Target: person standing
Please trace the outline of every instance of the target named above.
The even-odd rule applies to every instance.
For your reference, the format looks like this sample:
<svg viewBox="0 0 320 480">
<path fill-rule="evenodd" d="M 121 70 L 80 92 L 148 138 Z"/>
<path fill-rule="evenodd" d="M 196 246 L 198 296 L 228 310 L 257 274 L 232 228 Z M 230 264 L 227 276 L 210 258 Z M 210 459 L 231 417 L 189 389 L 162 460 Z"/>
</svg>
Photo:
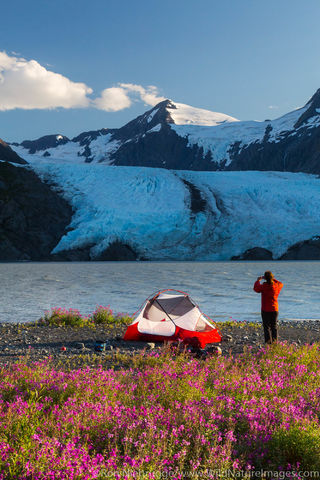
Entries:
<svg viewBox="0 0 320 480">
<path fill-rule="evenodd" d="M 259 276 L 256 281 L 253 288 L 256 293 L 261 293 L 261 313 L 265 339 L 266 343 L 270 344 L 278 340 L 278 307 L 278 297 L 283 285 L 281 282 L 275 279 L 271 271 L 266 271 L 263 276 Z M 266 280 L 261 285 L 260 280 Z"/>
</svg>

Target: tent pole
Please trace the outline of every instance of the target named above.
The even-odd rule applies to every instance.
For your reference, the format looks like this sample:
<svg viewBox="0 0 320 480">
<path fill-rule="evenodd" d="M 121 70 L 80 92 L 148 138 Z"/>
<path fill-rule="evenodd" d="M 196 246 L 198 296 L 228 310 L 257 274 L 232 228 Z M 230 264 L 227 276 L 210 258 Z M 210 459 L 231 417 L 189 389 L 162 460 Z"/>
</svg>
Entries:
<svg viewBox="0 0 320 480">
<path fill-rule="evenodd" d="M 155 301 L 164 312 L 169 318 L 175 326 L 176 328 L 176 325 L 172 318 L 170 316 L 165 310 L 162 306 L 158 301 L 157 298 Z"/>
</svg>

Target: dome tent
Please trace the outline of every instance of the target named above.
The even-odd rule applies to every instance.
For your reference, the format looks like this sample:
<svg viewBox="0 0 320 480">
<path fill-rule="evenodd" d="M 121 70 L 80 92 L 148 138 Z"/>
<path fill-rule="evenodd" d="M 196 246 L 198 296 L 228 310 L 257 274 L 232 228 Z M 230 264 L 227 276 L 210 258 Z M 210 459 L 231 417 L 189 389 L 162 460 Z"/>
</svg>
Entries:
<svg viewBox="0 0 320 480">
<path fill-rule="evenodd" d="M 221 336 L 217 327 L 213 324 L 211 319 L 203 314 L 195 302 L 191 299 L 187 293 L 170 289 L 166 290 L 160 291 L 148 298 L 143 305 L 136 313 L 137 315 L 130 326 L 129 325 L 123 338 L 129 341 L 182 341 L 186 344 L 204 348 L 207 343 L 221 342 Z"/>
</svg>

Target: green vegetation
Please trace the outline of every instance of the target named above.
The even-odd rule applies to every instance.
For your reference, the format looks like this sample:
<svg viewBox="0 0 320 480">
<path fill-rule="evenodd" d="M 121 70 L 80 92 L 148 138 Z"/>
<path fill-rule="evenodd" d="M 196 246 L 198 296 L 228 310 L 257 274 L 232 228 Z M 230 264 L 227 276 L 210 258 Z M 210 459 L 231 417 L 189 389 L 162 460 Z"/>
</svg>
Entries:
<svg viewBox="0 0 320 480">
<path fill-rule="evenodd" d="M 266 347 L 255 353 L 248 351 L 236 358 L 212 356 L 199 361 L 187 352 L 165 347 L 160 351 L 142 352 L 135 355 L 113 354 L 115 369 L 108 369 L 101 365 L 72 368 L 66 364 L 57 367 L 49 360 L 27 365 L 24 360 L 10 367 L 0 367 L 0 480 L 112 480 L 140 478 L 145 479 L 169 477 L 175 479 L 189 478 L 218 478 L 219 472 L 227 470 L 237 478 L 262 470 L 262 478 L 303 478 L 304 472 L 316 479 L 315 472 L 320 472 L 320 345 L 290 346 L 284 343 Z"/>
<path fill-rule="evenodd" d="M 99 305 L 92 314 L 88 316 L 83 316 L 77 309 L 67 309 L 59 307 L 55 307 L 50 311 L 46 312 L 44 317 L 41 321 L 50 325 L 61 326 L 84 327 L 89 327 L 94 328 L 95 325 L 104 325 L 108 326 L 117 325 L 127 325 L 132 322 L 132 318 L 126 314 L 114 314 L 109 306 L 104 307 Z"/>
</svg>

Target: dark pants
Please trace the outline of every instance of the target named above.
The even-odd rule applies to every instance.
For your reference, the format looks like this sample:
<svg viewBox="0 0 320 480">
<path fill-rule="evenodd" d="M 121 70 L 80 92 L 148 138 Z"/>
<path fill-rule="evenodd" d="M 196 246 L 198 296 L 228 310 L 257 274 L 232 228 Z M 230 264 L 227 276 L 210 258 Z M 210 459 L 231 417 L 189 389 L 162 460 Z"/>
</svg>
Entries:
<svg viewBox="0 0 320 480">
<path fill-rule="evenodd" d="M 262 311 L 261 313 L 263 324 L 265 340 L 266 343 L 272 343 L 278 340 L 278 326 L 277 322 L 278 316 L 278 311 L 274 311 L 270 312 Z"/>
</svg>

